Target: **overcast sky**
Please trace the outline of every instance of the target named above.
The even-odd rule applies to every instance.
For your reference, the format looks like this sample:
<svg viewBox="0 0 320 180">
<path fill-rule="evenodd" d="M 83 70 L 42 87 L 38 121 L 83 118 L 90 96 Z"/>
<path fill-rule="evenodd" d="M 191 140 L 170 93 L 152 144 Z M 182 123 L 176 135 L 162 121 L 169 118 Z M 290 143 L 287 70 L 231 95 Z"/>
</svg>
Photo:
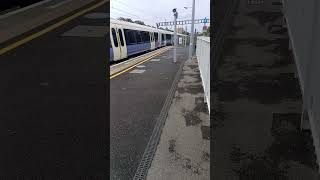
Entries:
<svg viewBox="0 0 320 180">
<path fill-rule="evenodd" d="M 155 23 L 159 22 L 168 21 L 173 21 L 173 16 L 172 9 L 176 7 L 179 14 L 178 20 L 191 20 L 192 12 L 192 0 L 111 0 L 110 10 L 110 14 L 112 18 L 124 17 L 129 18 L 133 20 L 143 20 L 146 24 L 150 25 L 155 26 Z M 196 0 L 195 19 L 210 18 L 210 0 Z M 197 31 L 202 31 L 203 24 L 194 25 Z M 192 25 L 188 25 L 187 30 L 190 31 Z M 187 9 L 183 7 L 191 7 Z M 186 24 L 182 27 L 186 28 Z M 174 28 L 169 26 L 169 29 Z"/>
</svg>

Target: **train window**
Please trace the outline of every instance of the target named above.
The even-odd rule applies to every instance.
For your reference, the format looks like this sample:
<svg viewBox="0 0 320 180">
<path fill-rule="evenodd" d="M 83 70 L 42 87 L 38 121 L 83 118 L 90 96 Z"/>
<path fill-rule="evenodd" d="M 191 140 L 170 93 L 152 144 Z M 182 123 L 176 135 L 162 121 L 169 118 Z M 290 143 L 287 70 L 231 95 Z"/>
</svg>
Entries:
<svg viewBox="0 0 320 180">
<path fill-rule="evenodd" d="M 139 31 L 135 31 L 137 42 L 138 43 L 139 43 L 143 42 L 142 37 L 142 33 Z"/>
<path fill-rule="evenodd" d="M 158 33 L 154 33 L 155 41 L 156 43 L 158 40 Z"/>
<path fill-rule="evenodd" d="M 123 31 L 120 29 L 118 29 L 118 31 L 120 39 L 121 46 L 124 46 Z"/>
<path fill-rule="evenodd" d="M 124 29 L 125 37 L 126 41 L 126 45 L 130 45 L 138 43 L 136 41 L 136 34 L 134 30 L 132 30 Z"/>
<path fill-rule="evenodd" d="M 145 33 L 142 31 L 140 32 L 141 36 L 142 42 L 145 42 Z"/>
<path fill-rule="evenodd" d="M 166 40 L 165 39 L 165 37 L 163 33 L 162 35 L 162 41 Z"/>
<path fill-rule="evenodd" d="M 142 34 L 142 38 L 143 42 L 150 42 L 150 33 L 148 32 L 142 31 L 141 34 Z"/>
<path fill-rule="evenodd" d="M 145 42 L 146 37 L 145 36 L 145 32 L 143 31 L 141 31 L 141 34 L 142 42 Z"/>
<path fill-rule="evenodd" d="M 115 29 L 113 27 L 112 29 L 112 34 L 113 40 L 115 47 L 118 47 L 118 43 Z"/>
</svg>

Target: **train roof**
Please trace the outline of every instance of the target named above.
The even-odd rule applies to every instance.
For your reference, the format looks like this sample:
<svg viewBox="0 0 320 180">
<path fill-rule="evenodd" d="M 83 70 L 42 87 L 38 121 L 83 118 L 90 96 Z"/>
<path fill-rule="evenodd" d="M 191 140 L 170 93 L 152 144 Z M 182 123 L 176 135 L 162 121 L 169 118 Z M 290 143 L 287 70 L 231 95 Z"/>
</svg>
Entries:
<svg viewBox="0 0 320 180">
<path fill-rule="evenodd" d="M 151 27 L 143 25 L 138 24 L 125 21 L 118 20 L 114 19 L 110 19 L 110 24 L 114 24 L 124 26 L 130 27 L 131 29 L 140 30 L 147 30 L 153 32 L 159 32 L 165 34 L 172 34 L 173 36 L 174 32 L 164 30 Z M 177 33 L 177 35 L 182 36 L 186 36 L 188 35 Z"/>
<path fill-rule="evenodd" d="M 138 24 L 124 21 L 111 19 L 110 22 L 110 24 L 114 24 L 119 25 L 126 26 L 136 30 L 141 30 L 156 31 L 156 28 L 153 28 L 151 27 Z"/>
</svg>

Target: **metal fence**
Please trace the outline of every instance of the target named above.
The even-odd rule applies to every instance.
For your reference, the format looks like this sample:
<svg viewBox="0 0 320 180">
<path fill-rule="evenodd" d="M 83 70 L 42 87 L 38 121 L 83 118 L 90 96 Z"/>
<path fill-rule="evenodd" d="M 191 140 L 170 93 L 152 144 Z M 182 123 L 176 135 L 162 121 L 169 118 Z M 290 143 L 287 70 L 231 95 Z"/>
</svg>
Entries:
<svg viewBox="0 0 320 180">
<path fill-rule="evenodd" d="M 320 0 L 314 0 L 302 1 L 300 0 L 283 0 L 283 9 L 290 37 L 290 46 L 293 52 L 295 61 L 297 68 L 300 84 L 303 97 L 304 111 L 309 117 L 310 128 L 312 132 L 313 140 L 317 156 L 318 163 L 320 166 L 320 85 L 319 81 L 320 73 L 320 32 Z"/>
<path fill-rule="evenodd" d="M 197 58 L 200 71 L 201 78 L 205 96 L 205 102 L 207 103 L 209 112 L 210 114 L 210 37 L 199 36 L 198 38 L 197 36 L 197 43 L 196 41 L 197 46 L 196 51 L 196 56 Z"/>
</svg>

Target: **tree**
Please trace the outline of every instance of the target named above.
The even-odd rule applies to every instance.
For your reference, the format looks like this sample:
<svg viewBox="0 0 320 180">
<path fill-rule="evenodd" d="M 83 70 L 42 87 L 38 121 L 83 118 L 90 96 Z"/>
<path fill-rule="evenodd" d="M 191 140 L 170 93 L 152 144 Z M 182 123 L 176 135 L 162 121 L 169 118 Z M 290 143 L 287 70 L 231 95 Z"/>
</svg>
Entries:
<svg viewBox="0 0 320 180">
<path fill-rule="evenodd" d="M 205 30 L 207 31 L 204 31 L 198 35 L 201 36 L 210 36 L 210 26 Z"/>
<path fill-rule="evenodd" d="M 143 21 L 137 20 L 135 21 L 134 22 L 134 23 L 142 25 L 146 25 L 145 24 Z"/>
<path fill-rule="evenodd" d="M 189 33 L 183 29 L 182 30 L 181 34 L 183 34 L 188 35 Z"/>
<path fill-rule="evenodd" d="M 118 20 L 125 21 L 133 23 L 133 20 L 129 18 L 119 17 Z"/>
</svg>

